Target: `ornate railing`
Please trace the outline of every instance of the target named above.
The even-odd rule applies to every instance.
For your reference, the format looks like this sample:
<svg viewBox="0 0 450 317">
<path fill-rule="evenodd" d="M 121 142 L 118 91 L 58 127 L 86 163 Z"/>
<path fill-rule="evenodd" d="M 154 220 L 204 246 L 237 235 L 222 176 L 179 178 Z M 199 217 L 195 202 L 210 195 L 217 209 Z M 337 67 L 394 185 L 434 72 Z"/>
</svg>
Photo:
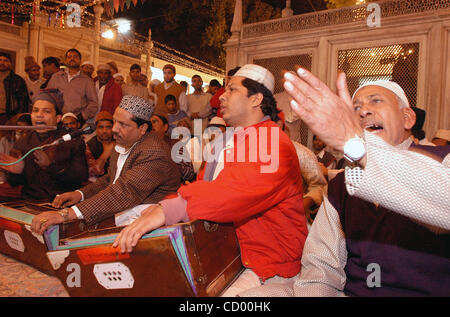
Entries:
<svg viewBox="0 0 450 317">
<path fill-rule="evenodd" d="M 367 5 L 359 5 L 357 6 L 347 7 L 339 9 L 327 10 L 284 18 L 244 25 L 242 29 L 242 34 L 243 38 L 251 38 L 265 35 L 295 31 L 348 23 L 361 21 L 365 21 L 370 13 L 367 10 Z M 381 9 L 381 17 L 383 18 L 409 14 L 419 13 L 445 9 L 450 9 L 450 0 L 387 0 L 377 2 Z"/>
</svg>

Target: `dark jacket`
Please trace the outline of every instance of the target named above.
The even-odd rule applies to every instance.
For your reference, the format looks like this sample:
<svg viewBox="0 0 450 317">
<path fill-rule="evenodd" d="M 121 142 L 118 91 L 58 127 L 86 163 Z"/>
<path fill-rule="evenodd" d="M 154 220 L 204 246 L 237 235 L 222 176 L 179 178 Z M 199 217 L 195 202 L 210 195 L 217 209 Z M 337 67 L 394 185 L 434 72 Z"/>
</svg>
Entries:
<svg viewBox="0 0 450 317">
<path fill-rule="evenodd" d="M 42 168 L 35 163 L 33 152 L 24 159 L 25 165 L 22 174 L 8 174 L 8 182 L 13 186 L 23 184 L 22 194 L 27 198 L 50 201 L 58 194 L 79 189 L 88 178 L 88 167 L 85 155 L 85 150 L 86 146 L 82 138 L 74 138 L 73 140 L 59 144 L 56 146 L 48 147 L 43 150 L 49 158 L 52 163 L 46 168 Z M 24 156 L 28 151 L 37 146 L 50 143 L 68 132 L 65 130 L 57 130 L 44 133 L 38 133 L 34 131 L 18 140 L 15 144 L 12 151 L 18 152 Z"/>
<path fill-rule="evenodd" d="M 27 87 L 24 79 L 20 76 L 11 71 L 9 75 L 4 79 L 4 86 L 6 98 L 6 113 L 9 118 L 19 113 L 23 113 L 28 112 L 28 107 L 30 102 Z"/>
</svg>

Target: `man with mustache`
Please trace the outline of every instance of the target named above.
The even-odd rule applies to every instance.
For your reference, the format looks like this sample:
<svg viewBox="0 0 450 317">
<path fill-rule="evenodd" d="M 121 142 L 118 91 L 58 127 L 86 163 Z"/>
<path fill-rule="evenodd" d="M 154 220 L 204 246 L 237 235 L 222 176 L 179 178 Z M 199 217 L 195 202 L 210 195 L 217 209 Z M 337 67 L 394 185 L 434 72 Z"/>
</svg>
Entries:
<svg viewBox="0 0 450 317">
<path fill-rule="evenodd" d="M 120 246 L 121 252 L 131 252 L 143 234 L 164 225 L 170 225 L 178 222 L 199 219 L 223 223 L 233 223 L 240 247 L 242 263 L 246 269 L 224 293 L 223 296 L 234 296 L 245 290 L 258 287 L 262 284 L 290 284 L 299 272 L 301 255 L 307 232 L 302 196 L 302 182 L 297 155 L 294 147 L 288 136 L 273 122 L 279 120 L 276 102 L 273 96 L 274 86 L 274 77 L 270 71 L 258 65 L 248 64 L 241 67 L 228 83 L 225 92 L 220 97 L 223 120 L 234 129 L 228 129 L 225 135 L 217 134 L 210 146 L 218 156 L 217 160 L 207 160 L 202 178 L 188 185 L 181 187 L 176 198 L 162 200 L 158 206 L 152 206 L 145 210 L 138 219 L 121 231 L 112 246 Z M 262 159 L 262 152 L 270 153 L 270 159 Z M 253 160 L 252 153 L 256 156 Z"/>
<path fill-rule="evenodd" d="M 85 142 L 80 138 L 76 138 L 63 143 L 35 151 L 16 164 L 0 167 L 8 172 L 8 183 L 13 186 L 23 185 L 21 192 L 24 198 L 50 201 L 56 195 L 66 191 L 80 188 L 87 179 L 88 173 L 88 168 L 85 157 Z M 33 104 L 31 114 L 32 125 L 36 127 L 44 126 L 47 128 L 37 128 L 16 141 L 9 155 L 1 154 L 0 161 L 4 163 L 11 163 L 16 161 L 35 147 L 51 143 L 68 132 L 64 129 L 48 129 L 52 126 L 56 127 L 60 122 L 62 117 L 61 110 L 64 104 L 62 93 L 55 89 L 41 89 L 33 97 Z"/>
<path fill-rule="evenodd" d="M 67 51 L 65 55 L 65 64 L 68 68 L 53 74 L 47 85 L 48 88 L 57 88 L 64 94 L 64 106 L 63 113 L 71 112 L 75 114 L 82 126 L 89 120 L 93 122 L 95 116 L 99 109 L 97 93 L 93 80 L 81 71 L 80 67 L 81 63 L 81 54 L 77 49 L 73 48 Z"/>
<path fill-rule="evenodd" d="M 104 219 L 120 213 L 116 219 L 116 224 L 125 223 L 150 204 L 156 203 L 177 190 L 180 185 L 180 176 L 177 165 L 171 160 L 169 146 L 151 130 L 152 127 L 150 121 L 154 108 L 146 99 L 130 95 L 124 97 L 114 113 L 114 124 L 112 130 L 116 143 L 115 150 L 111 155 L 108 173 L 90 184 L 79 190 L 58 195 L 53 202 L 55 208 L 67 207 L 59 212 L 44 212 L 34 218 L 32 224 L 32 231 L 41 233 L 52 225 L 75 219 L 84 219 L 88 225 L 96 224 Z"/>
<path fill-rule="evenodd" d="M 329 145 L 343 152 L 346 158 L 353 166 L 347 168 L 329 183 L 328 193 L 316 217 L 306 242 L 302 260 L 302 272 L 292 288 L 264 287 L 246 296 L 446 296 L 450 293 L 450 276 L 447 269 L 450 265 L 448 212 L 449 208 L 448 191 L 450 187 L 449 155 L 450 147 L 432 147 L 415 145 L 410 137 L 416 114 L 410 107 L 404 91 L 398 84 L 388 81 L 377 81 L 368 83 L 358 88 L 352 98 L 348 91 L 344 73 L 339 75 L 337 83 L 338 95 L 334 94 L 328 87 L 308 71 L 300 68 L 296 73 L 286 73 L 284 87 L 294 99 L 291 106 L 316 134 Z"/>
</svg>

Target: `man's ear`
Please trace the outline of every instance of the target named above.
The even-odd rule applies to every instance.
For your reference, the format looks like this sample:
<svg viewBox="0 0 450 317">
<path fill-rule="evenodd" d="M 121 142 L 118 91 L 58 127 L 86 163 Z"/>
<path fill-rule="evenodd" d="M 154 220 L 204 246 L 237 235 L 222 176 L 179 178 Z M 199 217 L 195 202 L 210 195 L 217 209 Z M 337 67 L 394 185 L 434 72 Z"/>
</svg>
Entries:
<svg viewBox="0 0 450 317">
<path fill-rule="evenodd" d="M 142 124 L 141 126 L 139 126 L 141 136 L 142 135 L 144 135 L 146 133 L 149 126 L 147 123 Z"/>
<path fill-rule="evenodd" d="M 405 129 L 409 130 L 410 129 L 413 127 L 416 121 L 416 115 L 414 111 L 409 107 L 406 107 L 401 109 L 403 117 L 404 117 L 404 125 Z"/>
<path fill-rule="evenodd" d="M 252 102 L 252 106 L 255 107 L 259 107 L 261 104 L 264 98 L 262 93 L 257 93 L 251 96 L 250 97 L 250 98 Z"/>
<path fill-rule="evenodd" d="M 56 116 L 57 124 L 59 124 L 62 118 L 62 115 L 61 114 L 57 114 Z"/>
</svg>

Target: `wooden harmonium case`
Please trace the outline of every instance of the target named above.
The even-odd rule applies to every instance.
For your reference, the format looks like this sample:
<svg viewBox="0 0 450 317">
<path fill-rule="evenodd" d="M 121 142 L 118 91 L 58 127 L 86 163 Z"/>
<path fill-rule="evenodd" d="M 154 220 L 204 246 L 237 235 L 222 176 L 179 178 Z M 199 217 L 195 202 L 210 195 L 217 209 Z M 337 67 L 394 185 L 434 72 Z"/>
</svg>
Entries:
<svg viewBox="0 0 450 317">
<path fill-rule="evenodd" d="M 143 236 L 131 253 L 121 253 L 119 248 L 113 248 L 112 244 L 122 228 L 113 228 L 86 232 L 74 237 L 62 239 L 56 249 L 47 253 L 48 258 L 58 277 L 71 296 L 97 297 L 102 296 L 141 296 L 164 297 L 201 296 L 218 296 L 243 268 L 241 263 L 240 252 L 234 228 L 231 224 L 215 224 L 198 220 L 191 222 L 178 224 L 157 229 Z"/>
<path fill-rule="evenodd" d="M 18 201 L 14 202 L 0 203 L 0 252 L 49 274 L 54 274 L 54 271 L 50 265 L 46 256 L 47 251 L 58 244 L 59 239 L 78 234 L 84 230 L 83 223 L 78 220 L 51 227 L 42 235 L 36 234 L 31 231 L 31 223 L 34 216 L 43 212 L 52 210 L 56 210 L 47 203 L 35 203 L 24 201 Z"/>
</svg>

